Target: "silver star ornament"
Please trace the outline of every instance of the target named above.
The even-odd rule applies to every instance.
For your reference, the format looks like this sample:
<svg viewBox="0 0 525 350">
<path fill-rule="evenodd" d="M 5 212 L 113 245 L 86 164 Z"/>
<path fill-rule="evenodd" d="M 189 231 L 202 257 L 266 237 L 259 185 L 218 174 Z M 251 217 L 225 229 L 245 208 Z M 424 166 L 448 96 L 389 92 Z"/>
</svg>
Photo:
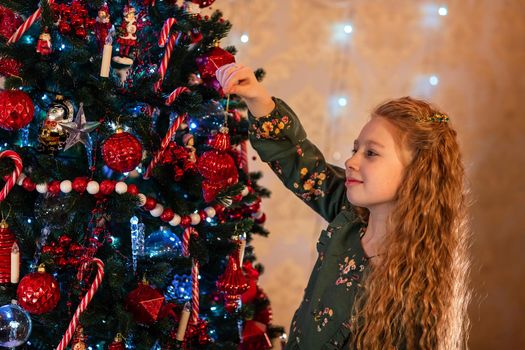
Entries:
<svg viewBox="0 0 525 350">
<path fill-rule="evenodd" d="M 79 142 L 83 144 L 86 148 L 88 152 L 91 147 L 91 138 L 89 134 L 92 131 L 97 128 L 101 124 L 98 122 L 87 122 L 85 116 L 82 103 L 80 103 L 80 106 L 73 122 L 63 123 L 61 125 L 69 134 L 65 144 L 64 151 L 67 150 Z"/>
</svg>

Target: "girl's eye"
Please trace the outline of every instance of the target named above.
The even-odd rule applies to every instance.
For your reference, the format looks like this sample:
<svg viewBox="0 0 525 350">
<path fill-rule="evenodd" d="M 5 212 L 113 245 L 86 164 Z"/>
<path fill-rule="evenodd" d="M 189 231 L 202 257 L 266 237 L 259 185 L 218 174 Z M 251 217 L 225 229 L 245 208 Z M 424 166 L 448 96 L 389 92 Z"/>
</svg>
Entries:
<svg viewBox="0 0 525 350">
<path fill-rule="evenodd" d="M 354 154 L 358 151 L 356 149 L 352 149 L 351 153 Z"/>
<path fill-rule="evenodd" d="M 369 150 L 367 152 L 367 156 L 375 156 L 378 154 L 374 152 L 375 151 Z"/>
</svg>

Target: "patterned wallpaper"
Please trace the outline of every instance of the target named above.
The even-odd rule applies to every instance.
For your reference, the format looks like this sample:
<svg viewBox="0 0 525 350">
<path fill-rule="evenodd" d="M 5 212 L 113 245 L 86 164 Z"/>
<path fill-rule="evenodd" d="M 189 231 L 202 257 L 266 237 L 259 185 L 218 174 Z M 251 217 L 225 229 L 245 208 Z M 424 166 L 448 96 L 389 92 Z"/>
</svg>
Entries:
<svg viewBox="0 0 525 350">
<path fill-rule="evenodd" d="M 471 210 L 474 237 L 472 278 L 475 295 L 470 311 L 472 326 L 470 345 L 474 349 L 510 349 L 525 348 L 525 333 L 521 330 L 525 321 L 525 294 L 522 288 L 525 239 L 525 125 L 521 105 L 525 100 L 525 0 L 452 0 L 448 1 L 386 0 L 249 0 L 217 0 L 215 4 L 235 26 L 224 45 L 234 44 L 239 50 L 236 60 L 254 68 L 262 67 L 267 71 L 266 86 L 272 93 L 288 102 L 300 117 L 311 139 L 322 150 L 329 161 L 341 165 L 350 154 L 351 146 L 373 107 L 388 98 L 412 95 L 430 99 L 448 112 L 460 136 L 474 203 Z M 286 191 L 266 165 L 258 160 L 251 162 L 251 169 L 264 171 L 262 183 L 272 191 L 272 197 L 262 203 L 268 217 L 266 226 L 271 232 L 270 238 L 256 238 L 256 253 L 267 269 L 259 282 L 272 301 L 275 323 L 288 327 L 294 311 L 299 304 L 316 256 L 315 245 L 319 232 L 327 224 L 298 199 Z M 447 5 L 448 16 L 437 16 L 437 7 Z M 347 96 L 349 102 L 343 107 L 337 105 L 337 96 Z M 352 34 L 345 34 L 341 28 L 349 21 L 353 28 Z M 440 79 L 437 86 L 430 85 L 428 79 L 433 73 Z M 245 32 L 249 34 L 249 43 L 242 43 L 239 36 Z"/>
</svg>

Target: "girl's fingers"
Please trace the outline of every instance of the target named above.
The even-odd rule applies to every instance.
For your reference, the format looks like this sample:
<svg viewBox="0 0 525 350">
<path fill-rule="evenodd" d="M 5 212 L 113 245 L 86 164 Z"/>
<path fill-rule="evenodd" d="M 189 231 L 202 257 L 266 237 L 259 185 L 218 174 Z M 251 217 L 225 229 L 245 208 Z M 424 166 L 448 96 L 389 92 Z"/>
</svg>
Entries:
<svg viewBox="0 0 525 350">
<path fill-rule="evenodd" d="M 226 79 L 225 80 L 228 71 L 232 70 L 236 65 L 235 63 L 229 63 L 231 64 L 227 64 L 220 67 L 216 70 L 216 75 L 217 79 L 221 84 L 222 87 Z"/>
</svg>

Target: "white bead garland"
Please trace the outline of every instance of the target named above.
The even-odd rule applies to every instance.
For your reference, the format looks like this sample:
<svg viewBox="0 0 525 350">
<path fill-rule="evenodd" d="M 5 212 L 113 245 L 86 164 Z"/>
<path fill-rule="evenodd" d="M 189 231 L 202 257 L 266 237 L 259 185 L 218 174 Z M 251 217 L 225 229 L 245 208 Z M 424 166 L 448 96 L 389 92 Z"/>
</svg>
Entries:
<svg viewBox="0 0 525 350">
<path fill-rule="evenodd" d="M 66 194 L 71 192 L 72 188 L 72 182 L 69 180 L 63 180 L 60 184 L 60 188 L 61 192 L 66 193 Z"/>
<path fill-rule="evenodd" d="M 190 214 L 191 221 L 191 225 L 198 225 L 201 221 L 200 215 L 197 213 L 194 213 Z"/>
<path fill-rule="evenodd" d="M 208 217 L 212 218 L 216 215 L 216 211 L 213 207 L 209 206 L 211 207 L 206 207 L 204 210 Z"/>
<path fill-rule="evenodd" d="M 154 217 L 158 217 L 163 213 L 164 209 L 164 207 L 160 204 L 157 203 L 154 209 L 150 211 L 150 214 Z"/>
<path fill-rule="evenodd" d="M 170 225 L 172 226 L 176 226 L 180 224 L 181 220 L 181 216 L 177 214 L 174 214 L 174 217 L 169 222 Z"/>
<path fill-rule="evenodd" d="M 128 187 L 126 183 L 121 181 L 122 182 L 117 182 L 115 186 L 115 192 L 119 194 L 123 194 L 127 192 L 127 189 Z"/>
<path fill-rule="evenodd" d="M 41 193 L 42 194 L 47 193 L 48 189 L 48 187 L 47 183 L 40 183 L 42 184 L 37 184 L 36 187 L 37 192 Z"/>
<path fill-rule="evenodd" d="M 88 193 L 93 195 L 98 193 L 100 188 L 99 183 L 95 181 L 91 180 L 93 181 L 89 181 L 87 185 L 86 190 Z"/>
<path fill-rule="evenodd" d="M 139 206 L 141 206 L 141 207 L 145 205 L 147 198 L 144 194 L 140 193 L 138 194 L 139 202 Z"/>
<path fill-rule="evenodd" d="M 26 177 L 27 176 L 23 173 L 20 173 L 19 178 L 18 176 L 16 183 L 18 184 L 16 185 L 22 186 L 23 182 Z"/>
</svg>

